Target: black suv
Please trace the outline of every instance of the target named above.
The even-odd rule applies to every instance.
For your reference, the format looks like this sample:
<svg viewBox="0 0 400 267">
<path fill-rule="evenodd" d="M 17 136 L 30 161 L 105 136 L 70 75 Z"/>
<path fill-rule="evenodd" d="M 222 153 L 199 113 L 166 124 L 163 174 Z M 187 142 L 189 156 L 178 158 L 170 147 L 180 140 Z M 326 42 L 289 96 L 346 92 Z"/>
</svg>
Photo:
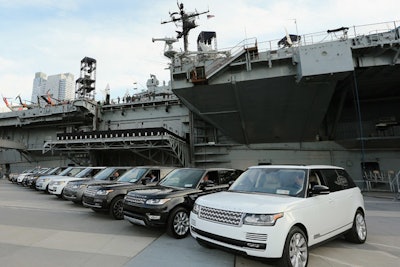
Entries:
<svg viewBox="0 0 400 267">
<path fill-rule="evenodd" d="M 80 204 L 82 201 L 83 194 L 88 185 L 92 184 L 96 184 L 106 183 L 116 180 L 121 176 L 127 171 L 134 167 L 108 167 L 98 173 L 92 178 L 77 180 L 69 181 L 65 187 L 61 196 L 65 199 L 73 201 L 72 202 Z"/>
<path fill-rule="evenodd" d="M 187 236 L 189 232 L 189 214 L 196 199 L 200 196 L 228 189 L 230 185 L 242 172 L 241 170 L 220 168 L 206 169 L 186 168 L 177 169 L 168 174 L 161 182 L 154 186 L 134 190 L 128 193 L 124 200 L 123 208 L 124 218 L 134 224 L 152 227 L 161 227 L 166 226 L 168 234 L 176 238 L 183 238 Z"/>
<path fill-rule="evenodd" d="M 82 203 L 85 207 L 89 207 L 96 211 L 107 211 L 114 218 L 119 220 L 123 219 L 122 203 L 125 195 L 129 191 L 139 187 L 155 184 L 175 168 L 171 167 L 143 166 L 145 167 L 137 167 L 130 170 L 125 173 L 117 180 L 106 183 L 89 185 L 83 193 Z"/>
</svg>

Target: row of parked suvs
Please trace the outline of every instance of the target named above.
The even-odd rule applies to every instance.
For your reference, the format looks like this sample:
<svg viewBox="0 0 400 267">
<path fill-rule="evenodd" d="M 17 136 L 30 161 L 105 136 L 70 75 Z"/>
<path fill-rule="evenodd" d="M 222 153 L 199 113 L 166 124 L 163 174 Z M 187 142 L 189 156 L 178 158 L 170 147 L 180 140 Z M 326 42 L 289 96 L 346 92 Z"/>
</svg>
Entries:
<svg viewBox="0 0 400 267">
<path fill-rule="evenodd" d="M 153 166 L 129 167 L 76 167 L 38 168 L 30 172 L 9 176 L 12 182 L 43 191 L 88 207 L 97 212 L 107 212 L 114 218 L 119 220 L 124 219 L 136 225 L 151 227 L 165 227 L 168 234 L 176 238 L 185 238 L 190 232 L 200 245 L 207 247 L 220 247 L 245 255 L 263 258 L 277 258 L 281 266 L 307 266 L 308 262 L 309 247 L 343 234 L 347 240 L 357 243 L 364 243 L 367 236 L 364 202 L 361 192 L 344 168 L 322 165 L 269 165 L 250 167 L 244 172 L 238 169 L 222 168 L 203 169 L 197 168 L 180 168 Z"/>
</svg>

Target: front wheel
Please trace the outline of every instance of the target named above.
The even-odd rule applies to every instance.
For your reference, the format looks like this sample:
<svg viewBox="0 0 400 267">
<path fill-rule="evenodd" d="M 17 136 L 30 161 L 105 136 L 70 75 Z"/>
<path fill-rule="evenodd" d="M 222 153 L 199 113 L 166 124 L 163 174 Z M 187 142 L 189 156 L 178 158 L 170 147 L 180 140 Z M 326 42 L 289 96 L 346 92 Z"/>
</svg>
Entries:
<svg viewBox="0 0 400 267">
<path fill-rule="evenodd" d="M 309 257 L 308 249 L 307 238 L 303 231 L 299 227 L 295 226 L 289 231 L 286 239 L 283 253 L 279 266 L 290 267 L 306 267 L 308 263 L 308 255 Z"/>
<path fill-rule="evenodd" d="M 347 240 L 351 242 L 360 244 L 365 242 L 367 237 L 367 229 L 365 220 L 363 212 L 357 211 L 355 216 L 354 219 L 352 228 L 345 235 L 346 240 Z"/>
<path fill-rule="evenodd" d="M 110 205 L 110 211 L 109 209 L 110 214 L 114 219 L 121 220 L 124 218 L 123 211 L 123 197 L 121 196 L 116 196 L 112 201 Z"/>
<path fill-rule="evenodd" d="M 173 210 L 172 211 L 168 219 L 167 229 L 167 233 L 171 236 L 175 238 L 180 239 L 186 237 L 189 233 L 189 214 L 188 210 L 182 207 L 178 207 Z"/>
</svg>

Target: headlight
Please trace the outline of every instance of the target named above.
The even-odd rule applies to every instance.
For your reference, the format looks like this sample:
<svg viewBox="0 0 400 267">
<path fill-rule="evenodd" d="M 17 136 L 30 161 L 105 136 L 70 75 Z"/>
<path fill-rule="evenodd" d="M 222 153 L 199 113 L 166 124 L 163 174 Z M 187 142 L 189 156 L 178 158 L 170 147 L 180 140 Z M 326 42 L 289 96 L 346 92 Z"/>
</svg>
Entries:
<svg viewBox="0 0 400 267">
<path fill-rule="evenodd" d="M 61 185 L 66 183 L 66 181 L 55 181 L 50 183 L 52 185 Z"/>
<path fill-rule="evenodd" d="M 146 202 L 146 204 L 151 205 L 161 205 L 169 201 L 170 199 L 168 198 L 166 199 L 148 199 Z"/>
<path fill-rule="evenodd" d="M 243 219 L 243 224 L 249 225 L 266 226 L 271 226 L 275 225 L 275 224 L 278 219 L 283 217 L 283 213 L 279 213 L 275 214 L 246 214 Z"/>
<path fill-rule="evenodd" d="M 95 193 L 98 195 L 106 195 L 114 191 L 115 190 L 110 190 L 112 189 L 108 190 L 99 190 Z"/>
<path fill-rule="evenodd" d="M 200 208 L 198 204 L 195 203 L 193 207 L 192 212 L 197 215 L 199 211 Z"/>
<path fill-rule="evenodd" d="M 43 179 L 43 182 L 47 182 L 51 180 L 51 178 L 47 178 Z"/>
<path fill-rule="evenodd" d="M 88 186 L 84 184 L 82 184 L 78 186 L 75 186 L 81 188 L 79 189 L 85 188 Z"/>
</svg>

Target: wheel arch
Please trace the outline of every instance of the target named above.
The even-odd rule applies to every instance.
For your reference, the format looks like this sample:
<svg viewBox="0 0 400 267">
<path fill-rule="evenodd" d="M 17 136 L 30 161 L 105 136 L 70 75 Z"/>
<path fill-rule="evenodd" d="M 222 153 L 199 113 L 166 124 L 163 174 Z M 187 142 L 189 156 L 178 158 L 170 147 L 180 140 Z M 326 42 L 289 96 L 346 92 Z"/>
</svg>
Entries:
<svg viewBox="0 0 400 267">
<path fill-rule="evenodd" d="M 292 226 L 289 230 L 290 232 L 290 229 L 294 228 L 292 227 L 297 227 L 301 229 L 304 233 L 305 234 L 307 239 L 307 243 L 309 243 L 309 237 L 307 229 L 304 224 L 303 224 L 299 222 L 298 222 Z"/>
</svg>

